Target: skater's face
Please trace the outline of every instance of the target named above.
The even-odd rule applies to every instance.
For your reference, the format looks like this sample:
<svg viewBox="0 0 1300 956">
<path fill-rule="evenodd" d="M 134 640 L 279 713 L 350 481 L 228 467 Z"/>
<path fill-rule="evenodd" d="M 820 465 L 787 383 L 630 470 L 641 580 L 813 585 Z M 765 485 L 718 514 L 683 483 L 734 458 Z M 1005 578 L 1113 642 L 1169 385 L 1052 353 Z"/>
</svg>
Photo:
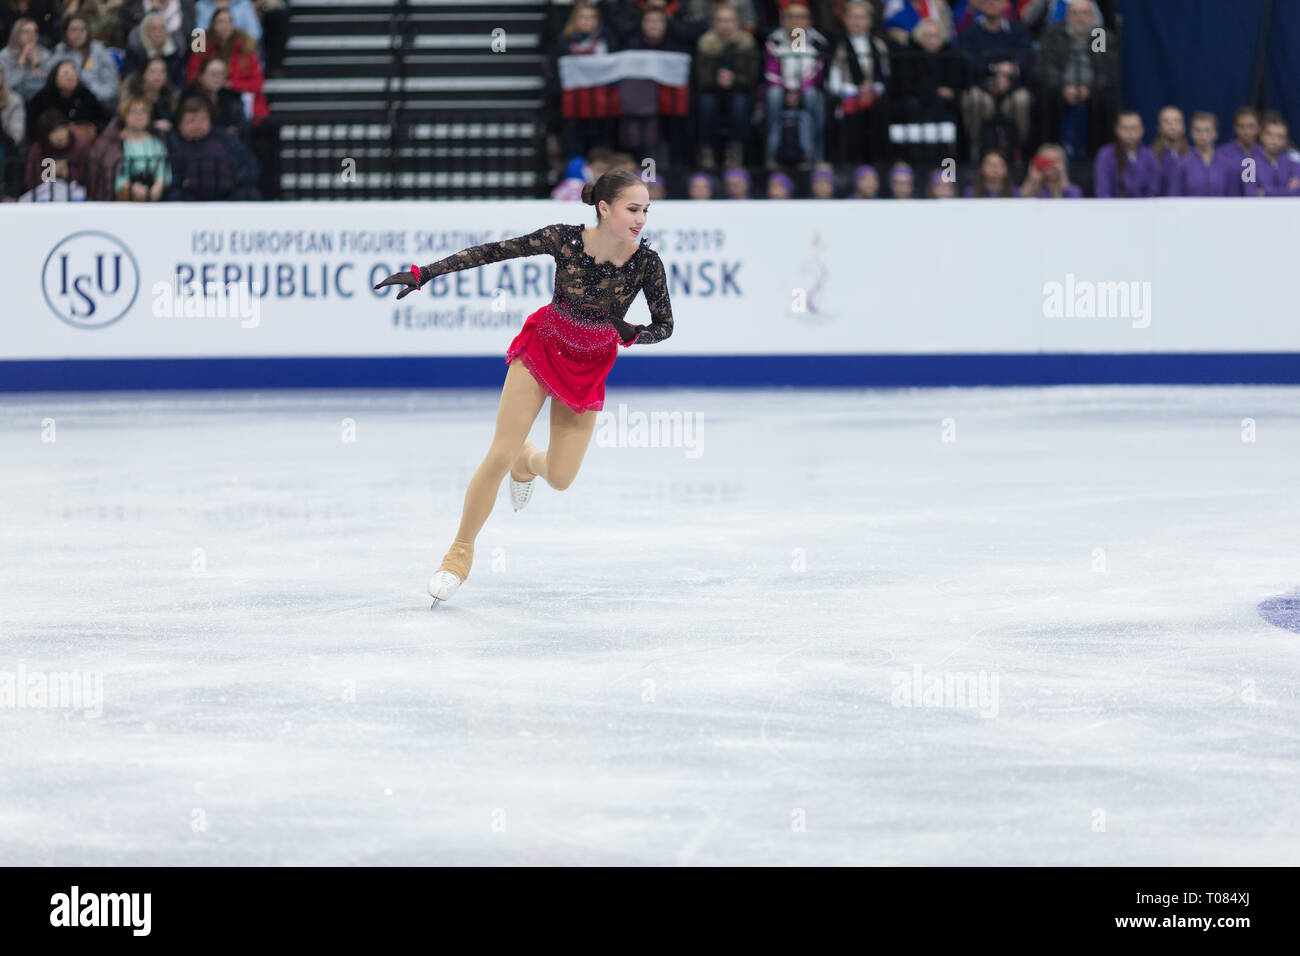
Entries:
<svg viewBox="0 0 1300 956">
<path fill-rule="evenodd" d="M 649 193 L 644 185 L 637 184 L 626 188 L 616 197 L 612 205 L 602 202 L 604 218 L 601 223 L 611 230 L 616 239 L 635 242 L 644 227 L 650 203 Z"/>
</svg>

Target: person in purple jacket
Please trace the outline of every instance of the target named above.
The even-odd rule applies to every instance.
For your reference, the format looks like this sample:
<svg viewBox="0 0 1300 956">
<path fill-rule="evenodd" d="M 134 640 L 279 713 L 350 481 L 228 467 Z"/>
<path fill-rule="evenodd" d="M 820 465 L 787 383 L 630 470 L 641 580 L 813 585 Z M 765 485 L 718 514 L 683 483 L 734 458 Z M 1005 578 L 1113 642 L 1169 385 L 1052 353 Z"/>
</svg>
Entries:
<svg viewBox="0 0 1300 956">
<path fill-rule="evenodd" d="M 1288 126 L 1283 116 L 1274 110 L 1263 114 L 1261 121 L 1260 143 L 1265 158 L 1258 166 L 1257 196 L 1300 196 L 1300 165 L 1286 150 L 1288 142 Z"/>
<path fill-rule="evenodd" d="M 1153 152 L 1142 144 L 1143 124 L 1139 114 L 1132 109 L 1119 112 L 1115 126 L 1116 141 L 1103 147 L 1098 151 L 1094 166 L 1094 195 L 1099 198 L 1146 198 L 1159 195 L 1160 177 L 1159 165 Z"/>
<path fill-rule="evenodd" d="M 1198 110 L 1192 115 L 1191 126 L 1192 149 L 1180 159 L 1175 170 L 1170 195 L 1188 197 L 1224 197 L 1236 194 L 1237 172 L 1229 163 L 1218 155 L 1215 148 L 1218 136 L 1218 122 L 1215 114 Z"/>
<path fill-rule="evenodd" d="M 1151 146 L 1152 151 L 1157 160 L 1159 171 L 1159 186 L 1157 195 L 1164 196 L 1173 195 L 1174 178 L 1178 164 L 1190 151 L 1182 110 L 1175 106 L 1165 106 L 1157 114 L 1157 134 Z"/>
<path fill-rule="evenodd" d="M 1236 139 L 1219 147 L 1217 153 L 1223 162 L 1234 169 L 1233 188 L 1229 194 L 1235 196 L 1246 196 L 1248 188 L 1253 188 L 1258 179 L 1258 169 L 1265 157 L 1258 141 L 1260 128 L 1258 111 L 1252 107 L 1239 107 L 1234 116 L 1234 131 Z"/>
</svg>

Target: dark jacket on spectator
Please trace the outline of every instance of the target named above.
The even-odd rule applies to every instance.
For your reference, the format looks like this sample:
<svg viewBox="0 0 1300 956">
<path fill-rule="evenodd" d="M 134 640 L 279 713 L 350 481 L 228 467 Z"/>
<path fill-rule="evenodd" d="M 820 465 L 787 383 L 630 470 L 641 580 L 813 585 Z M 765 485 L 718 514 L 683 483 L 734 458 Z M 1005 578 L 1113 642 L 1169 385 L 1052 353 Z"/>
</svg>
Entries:
<svg viewBox="0 0 1300 956">
<path fill-rule="evenodd" d="M 1065 78 L 1073 47 L 1073 40 L 1065 23 L 1052 23 L 1046 29 L 1041 38 L 1036 67 L 1039 80 L 1045 90 L 1058 95 L 1066 83 Z M 1094 100 L 1116 94 L 1118 86 L 1118 54 L 1113 45 L 1115 37 L 1107 31 L 1104 40 L 1103 52 L 1097 52 L 1091 39 L 1087 40 L 1088 60 L 1092 68 L 1093 82 L 1090 88 L 1090 99 Z"/>
<path fill-rule="evenodd" d="M 35 188 L 42 180 L 43 168 L 43 160 L 47 158 L 67 160 L 68 173 L 67 179 L 85 185 L 89 176 L 89 155 L 90 143 L 74 135 L 70 137 L 68 146 L 61 150 L 44 150 L 40 142 L 34 142 L 28 150 L 26 169 L 26 186 L 28 190 Z"/>
<path fill-rule="evenodd" d="M 167 141 L 173 174 L 173 185 L 165 198 L 182 201 L 241 200 L 256 200 L 262 198 L 257 185 L 261 169 L 251 151 L 238 140 L 215 126 L 205 139 L 194 141 L 186 140 L 175 131 L 168 135 Z"/>
<path fill-rule="evenodd" d="M 36 140 L 37 119 L 46 109 L 55 109 L 61 112 L 74 124 L 88 123 L 93 125 L 96 131 L 102 130 L 111 118 L 101 102 L 85 85 L 80 83 L 67 98 L 61 97 L 52 84 L 56 72 L 52 69 L 46 85 L 32 98 L 27 107 L 27 135 L 30 140 Z"/>
<path fill-rule="evenodd" d="M 750 92 L 756 87 L 761 75 L 761 51 L 753 36 L 739 29 L 730 42 L 724 42 L 716 30 L 711 29 L 700 37 L 696 47 L 693 65 L 693 79 L 696 90 L 702 92 L 727 92 L 717 84 L 717 70 L 730 69 L 735 75 L 732 89 Z"/>
<path fill-rule="evenodd" d="M 186 85 L 189 48 L 184 38 L 179 36 L 171 36 L 171 42 L 175 46 L 171 54 L 161 54 L 166 63 L 169 80 L 177 90 Z M 150 58 L 150 53 L 144 48 L 140 35 L 139 25 L 129 36 L 125 50 L 121 72 L 124 77 L 141 70 Z"/>
<path fill-rule="evenodd" d="M 627 47 L 633 37 L 639 36 L 641 32 L 640 22 L 644 9 L 644 0 L 607 0 L 603 8 L 602 18 L 614 33 L 621 47 Z M 679 0 L 669 0 L 663 11 L 667 18 L 666 35 L 686 50 L 693 49 L 697 41 L 710 28 L 710 22 L 694 19 Z"/>
<path fill-rule="evenodd" d="M 233 128 L 235 132 L 247 145 L 251 140 L 251 125 L 246 115 L 241 94 L 227 87 L 218 91 L 215 103 L 208 99 L 207 95 L 198 85 L 197 81 L 185 87 L 180 96 L 179 101 L 196 96 L 209 102 L 213 113 L 212 122 L 214 127 L 218 127 L 228 132 Z"/>
<path fill-rule="evenodd" d="M 121 137 L 121 121 L 115 117 L 104 129 L 89 150 L 86 186 L 88 201 L 108 201 L 114 199 L 113 190 L 114 178 L 123 164 L 124 154 Z"/>
<path fill-rule="evenodd" d="M 964 81 L 965 73 L 961 56 L 948 44 L 932 55 L 914 44 L 896 51 L 892 59 L 894 83 L 894 93 L 901 98 L 912 98 L 921 103 L 929 103 L 939 99 L 936 90 L 941 87 L 948 87 L 959 93 L 966 85 Z"/>
<path fill-rule="evenodd" d="M 967 59 L 973 84 L 983 85 L 990 75 L 991 64 L 1010 60 L 1016 63 L 1020 71 L 1019 81 L 1012 84 L 1012 88 L 1027 83 L 1032 51 L 1032 41 L 1028 30 L 1023 24 L 1004 18 L 1002 28 L 996 31 L 987 30 L 982 20 L 977 20 L 963 33 L 958 42 L 958 47 Z"/>
</svg>

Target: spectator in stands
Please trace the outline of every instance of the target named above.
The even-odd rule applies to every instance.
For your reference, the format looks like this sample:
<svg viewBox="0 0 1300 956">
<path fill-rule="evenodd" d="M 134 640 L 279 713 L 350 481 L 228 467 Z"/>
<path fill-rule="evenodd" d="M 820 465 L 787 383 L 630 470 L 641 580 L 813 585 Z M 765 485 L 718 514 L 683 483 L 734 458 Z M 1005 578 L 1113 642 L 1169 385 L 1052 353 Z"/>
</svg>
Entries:
<svg viewBox="0 0 1300 956">
<path fill-rule="evenodd" d="M 283 75 L 283 62 L 286 54 L 289 29 L 289 11 L 286 0 L 253 0 L 255 10 L 262 23 L 262 45 L 267 76 L 278 77 Z"/>
<path fill-rule="evenodd" d="M 896 51 L 892 59 L 899 120 L 906 124 L 940 123 L 956 128 L 958 99 L 963 85 L 963 67 L 961 57 L 944 39 L 941 25 L 932 20 L 922 20 L 916 25 L 910 48 Z M 934 158 L 922 147 L 914 145 L 905 150 L 912 159 Z"/>
<path fill-rule="evenodd" d="M 123 152 L 121 168 L 114 181 L 114 195 L 118 201 L 160 201 L 171 184 L 171 173 L 168 152 L 164 144 L 149 131 L 152 104 L 144 97 L 131 97 L 124 100 L 118 111 L 118 120 L 122 124 L 121 140 Z"/>
<path fill-rule="evenodd" d="M 955 35 L 959 39 L 976 21 L 982 17 L 982 13 L 975 4 L 966 0 L 958 0 L 952 6 L 952 10 L 955 20 L 954 29 Z M 1023 22 L 1020 17 L 1017 8 L 1014 3 L 1008 8 L 1007 17 L 1016 22 Z"/>
<path fill-rule="evenodd" d="M 715 168 L 715 137 L 721 126 L 720 119 L 726 117 L 726 137 L 725 164 L 730 167 L 743 164 L 743 144 L 750 127 L 755 92 L 760 76 L 760 51 L 757 43 L 750 34 L 740 29 L 737 8 L 729 2 L 722 2 L 713 9 L 713 28 L 703 34 L 697 44 L 693 65 L 699 150 L 698 164 L 705 168 Z"/>
<path fill-rule="evenodd" d="M 853 175 L 853 189 L 852 198 L 859 199 L 874 199 L 879 198 L 880 181 L 878 172 L 874 166 L 869 164 L 863 164 L 855 169 Z"/>
<path fill-rule="evenodd" d="M 810 178 L 810 187 L 812 199 L 835 199 L 835 181 L 834 172 L 828 168 L 820 168 L 812 171 Z"/>
<path fill-rule="evenodd" d="M 944 176 L 944 169 L 935 169 L 930 174 L 927 181 L 927 188 L 926 193 L 928 198 L 939 199 L 958 198 L 958 192 L 957 185 L 954 179 Z"/>
<path fill-rule="evenodd" d="M 191 30 L 195 25 L 194 4 L 188 0 L 157 0 L 124 0 L 121 9 L 117 33 L 119 39 L 115 45 L 125 48 L 128 36 L 134 31 L 148 13 L 157 11 L 163 15 L 168 34 L 179 37 L 182 45 L 189 49 L 191 37 Z M 209 21 L 209 18 L 201 22 L 205 27 Z"/>
<path fill-rule="evenodd" d="M 207 27 L 210 35 L 212 31 L 212 20 L 219 11 L 229 12 L 233 28 L 246 34 L 254 41 L 254 52 L 262 37 L 262 26 L 252 0 L 198 0 L 195 4 L 195 21 L 198 25 Z"/>
<path fill-rule="evenodd" d="M 34 189 L 43 182 L 61 181 L 67 183 L 77 183 L 83 190 L 87 177 L 87 160 L 90 143 L 75 133 L 66 116 L 56 108 L 50 108 L 40 114 L 35 125 L 35 134 L 28 152 L 26 171 L 26 189 Z"/>
<path fill-rule="evenodd" d="M 74 133 L 89 145 L 112 117 L 99 100 L 79 79 L 75 65 L 70 60 L 62 60 L 52 66 L 46 84 L 32 99 L 28 105 L 28 136 L 34 141 L 37 137 L 36 124 L 43 113 L 50 109 L 58 110 L 72 126 Z"/>
<path fill-rule="evenodd" d="M 1083 189 L 1069 180 L 1067 158 L 1064 150 L 1059 144 L 1045 143 L 1040 146 L 1031 162 L 1024 182 L 1020 188 L 1021 196 L 1035 198 L 1083 198 Z"/>
<path fill-rule="evenodd" d="M 117 64 L 100 41 L 91 38 L 87 19 L 80 15 L 74 15 L 63 20 L 63 40 L 52 51 L 51 64 L 65 60 L 72 62 L 83 85 L 96 96 L 109 114 L 115 109 L 119 81 Z"/>
<path fill-rule="evenodd" d="M 549 67 L 548 84 L 555 102 L 564 102 L 565 94 L 559 81 L 558 59 L 565 56 L 595 55 L 613 52 L 617 47 L 613 32 L 603 24 L 595 7 L 582 1 L 575 3 L 548 62 Z M 591 95 L 582 97 L 563 121 L 563 154 L 569 156 L 585 154 L 594 142 L 606 148 L 613 144 L 614 134 L 609 104 L 613 99 L 614 85 L 591 88 Z"/>
<path fill-rule="evenodd" d="M 761 35 L 764 31 L 760 31 L 760 20 L 756 7 L 755 0 L 685 0 L 683 5 L 691 19 L 707 24 L 712 23 L 716 26 L 714 15 L 717 6 L 724 3 L 732 8 L 736 13 L 740 30 L 752 36 Z"/>
<path fill-rule="evenodd" d="M 751 182 L 749 172 L 743 167 L 735 167 L 725 171 L 723 184 L 728 199 L 750 199 Z"/>
<path fill-rule="evenodd" d="M 270 113 L 263 91 L 264 76 L 253 38 L 245 32 L 235 28 L 230 10 L 219 8 L 213 13 L 208 29 L 206 51 L 190 55 L 186 73 L 190 82 L 197 78 L 200 69 L 209 59 L 218 58 L 226 63 L 228 74 L 227 83 L 231 89 L 244 96 L 245 110 L 253 127 L 259 125 Z"/>
<path fill-rule="evenodd" d="M 1119 90 L 1118 57 L 1112 38 L 1102 29 L 1100 12 L 1093 0 L 1077 0 L 1069 5 L 1067 19 L 1049 24 L 1043 33 L 1037 60 L 1038 92 L 1045 136 L 1059 137 L 1069 159 L 1091 158 L 1107 137 L 1111 128 Z M 1094 30 L 1103 30 L 1100 38 L 1094 38 Z"/>
<path fill-rule="evenodd" d="M 204 100 L 208 105 L 213 125 L 238 138 L 251 148 L 252 140 L 252 128 L 246 116 L 241 95 L 228 86 L 228 72 L 224 61 L 215 57 L 205 61 L 199 69 L 194 81 L 181 92 L 181 99 L 197 96 Z"/>
<path fill-rule="evenodd" d="M 879 160 L 884 156 L 891 75 L 889 51 L 884 40 L 872 33 L 874 10 L 866 0 L 851 0 L 844 6 L 843 29 L 836 39 L 828 76 L 828 90 L 835 104 L 834 116 L 839 130 L 836 161 L 860 163 L 866 159 Z"/>
<path fill-rule="evenodd" d="M 898 162 L 890 169 L 889 184 L 891 197 L 895 199 L 909 199 L 914 197 L 914 175 L 910 166 L 904 162 Z"/>
<path fill-rule="evenodd" d="M 1028 143 L 1031 102 L 1030 92 L 1023 84 L 1029 75 L 1032 41 L 1026 27 L 1006 17 L 1009 0 L 973 0 L 982 14 L 960 40 L 958 46 L 966 58 L 973 82 L 962 98 L 967 130 L 973 149 L 977 151 L 996 143 L 1009 152 Z M 1011 118 L 1015 128 L 1014 140 L 1001 123 L 987 124 L 994 116 Z M 985 143 L 986 134 L 996 142 Z"/>
<path fill-rule="evenodd" d="M 780 27 L 769 35 L 764 46 L 766 88 L 767 158 L 769 168 L 775 165 L 782 135 L 783 111 L 790 110 L 799 112 L 799 143 L 805 163 L 818 162 L 824 159 L 824 140 L 826 113 L 822 86 L 829 49 L 826 37 L 811 26 L 810 8 L 804 3 L 792 0 L 783 4 Z M 794 47 L 792 36 L 796 29 L 803 31 L 799 48 Z"/>
<path fill-rule="evenodd" d="M 147 13 L 142 21 L 128 36 L 122 70 L 123 74 L 135 73 L 150 58 L 159 57 L 164 60 L 169 80 L 174 89 L 182 88 L 187 81 L 188 71 L 189 46 L 184 37 L 167 32 L 165 16 L 156 10 Z"/>
<path fill-rule="evenodd" d="M 8 35 L 17 21 L 24 18 L 31 19 L 36 26 L 40 45 L 48 49 L 53 47 L 60 41 L 59 26 L 59 0 L 0 0 L 0 35 Z"/>
<path fill-rule="evenodd" d="M 1178 165 L 1190 150 L 1186 134 L 1184 116 L 1179 108 L 1171 105 L 1161 109 L 1157 118 L 1157 135 L 1151 147 L 1159 168 L 1159 183 L 1157 195 L 1164 196 L 1173 195 L 1174 179 Z"/>
<path fill-rule="evenodd" d="M 686 161 L 682 149 L 686 144 L 685 115 L 690 86 L 667 86 L 647 77 L 629 77 L 620 81 L 618 86 L 622 113 L 619 124 L 619 143 L 646 156 L 657 154 L 663 141 L 672 145 L 673 159 Z M 667 34 L 667 17 L 661 8 L 649 7 L 643 12 L 640 32 L 628 38 L 626 49 L 685 53 L 690 51 Z"/>
<path fill-rule="evenodd" d="M 783 172 L 773 172 L 769 174 L 767 185 L 767 199 L 789 199 L 794 197 L 795 187 L 793 180 Z"/>
<path fill-rule="evenodd" d="M 8 31 L 8 45 L 0 53 L 0 69 L 4 72 L 8 88 L 24 100 L 30 100 L 45 84 L 48 79 L 51 55 L 38 41 L 38 32 L 36 22 L 29 18 L 19 18 Z"/>
<path fill-rule="evenodd" d="M 917 25 L 927 19 L 938 23 L 943 44 L 955 39 L 953 16 L 951 10 L 945 0 L 888 0 L 884 9 L 884 28 L 890 39 L 900 46 L 905 46 L 914 38 Z"/>
<path fill-rule="evenodd" d="M 1257 171 L 1265 156 L 1258 142 L 1260 127 L 1258 111 L 1252 107 L 1241 107 L 1235 112 L 1234 123 L 1235 140 L 1219 147 L 1217 153 L 1225 164 L 1234 169 L 1233 187 L 1230 196 L 1247 196 L 1249 186 L 1253 186 L 1258 181 Z"/>
<path fill-rule="evenodd" d="M 1006 157 L 995 149 L 988 149 L 982 155 L 977 171 L 974 184 L 965 188 L 963 194 L 964 198 L 1008 198 L 1021 196 L 1020 190 L 1012 184 Z"/>
<path fill-rule="evenodd" d="M 124 80 L 120 89 L 119 98 L 126 95 L 144 97 L 152 103 L 152 120 L 150 128 L 156 135 L 165 140 L 166 134 L 172 130 L 178 101 L 177 92 L 170 82 L 166 61 L 160 57 L 152 57 L 144 66 L 142 70 L 131 74 Z"/>
<path fill-rule="evenodd" d="M 1115 142 L 1108 144 L 1098 151 L 1094 165 L 1093 192 L 1099 198 L 1147 198 L 1160 195 L 1160 169 L 1154 153 L 1142 143 L 1143 125 L 1139 114 L 1132 109 L 1119 112 L 1115 128 Z"/>
<path fill-rule="evenodd" d="M 64 0 L 61 17 L 65 25 L 68 18 L 75 14 L 81 16 L 86 20 L 90 35 L 94 39 L 99 41 L 107 48 L 119 46 L 119 28 L 122 8 L 124 0 Z"/>
<path fill-rule="evenodd" d="M 704 172 L 698 172 L 689 177 L 687 190 L 688 198 L 692 200 L 709 200 L 713 198 L 714 190 L 714 184 L 711 176 Z"/>
<path fill-rule="evenodd" d="M 0 130 L 11 142 L 9 149 L 13 150 L 26 139 L 26 111 L 23 99 L 15 92 L 10 90 L 3 70 L 0 70 Z"/>
<path fill-rule="evenodd" d="M 1225 159 L 1216 153 L 1215 146 L 1218 136 L 1218 120 L 1214 113 L 1199 111 L 1193 114 L 1191 123 L 1192 149 L 1180 159 L 1175 171 L 1171 195 L 1180 196 L 1227 196 L 1236 194 L 1239 172 Z"/>
<path fill-rule="evenodd" d="M 690 9 L 677 0 L 607 0 L 604 6 L 607 11 L 606 20 L 620 48 L 628 48 L 631 40 L 641 32 L 641 24 L 645 12 L 654 9 L 662 11 L 666 18 L 666 33 L 676 45 L 691 51 L 710 26 L 708 18 L 697 19 Z"/>
<path fill-rule="evenodd" d="M 209 110 L 205 102 L 192 96 L 181 103 L 177 128 L 169 136 L 168 144 L 175 198 L 184 201 L 208 201 L 234 199 L 237 174 L 235 148 L 227 135 L 212 128 Z"/>
<path fill-rule="evenodd" d="M 1261 121 L 1260 144 L 1263 154 L 1263 161 L 1258 164 L 1258 181 L 1255 185 L 1258 196 L 1300 196 L 1300 164 L 1287 152 L 1288 138 L 1288 126 L 1283 116 L 1274 110 L 1263 114 Z"/>
</svg>

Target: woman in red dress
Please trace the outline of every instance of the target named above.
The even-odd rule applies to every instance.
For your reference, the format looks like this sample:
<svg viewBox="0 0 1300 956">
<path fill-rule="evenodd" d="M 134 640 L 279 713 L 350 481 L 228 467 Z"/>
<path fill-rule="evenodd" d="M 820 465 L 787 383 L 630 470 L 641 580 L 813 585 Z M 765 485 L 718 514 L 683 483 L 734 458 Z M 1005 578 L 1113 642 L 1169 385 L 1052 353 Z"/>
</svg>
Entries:
<svg viewBox="0 0 1300 956">
<path fill-rule="evenodd" d="M 475 246 L 426 266 L 393 275 L 374 286 L 401 285 L 398 299 L 419 289 L 436 276 L 512 258 L 551 254 L 556 264 L 553 300 L 530 315 L 504 355 L 508 369 L 499 405 L 495 435 L 488 453 L 469 483 L 457 536 L 428 585 L 435 602 L 448 599 L 467 577 L 472 563 L 474 542 L 493 507 L 502 479 L 509 473 L 512 503 L 516 512 L 528 502 L 537 475 L 558 491 L 567 488 L 576 476 L 594 430 L 595 412 L 603 408 L 605 379 L 621 347 L 658 342 L 672 334 L 673 322 L 663 262 L 641 234 L 649 207 L 649 192 L 636 174 L 613 169 L 582 189 L 583 202 L 597 207 L 598 224 L 592 228 L 563 224 L 550 225 L 521 237 Z M 548 394 L 551 398 L 550 446 L 541 451 L 526 438 Z M 629 325 L 623 318 L 639 290 L 644 290 L 652 321 L 651 325 Z"/>
</svg>

